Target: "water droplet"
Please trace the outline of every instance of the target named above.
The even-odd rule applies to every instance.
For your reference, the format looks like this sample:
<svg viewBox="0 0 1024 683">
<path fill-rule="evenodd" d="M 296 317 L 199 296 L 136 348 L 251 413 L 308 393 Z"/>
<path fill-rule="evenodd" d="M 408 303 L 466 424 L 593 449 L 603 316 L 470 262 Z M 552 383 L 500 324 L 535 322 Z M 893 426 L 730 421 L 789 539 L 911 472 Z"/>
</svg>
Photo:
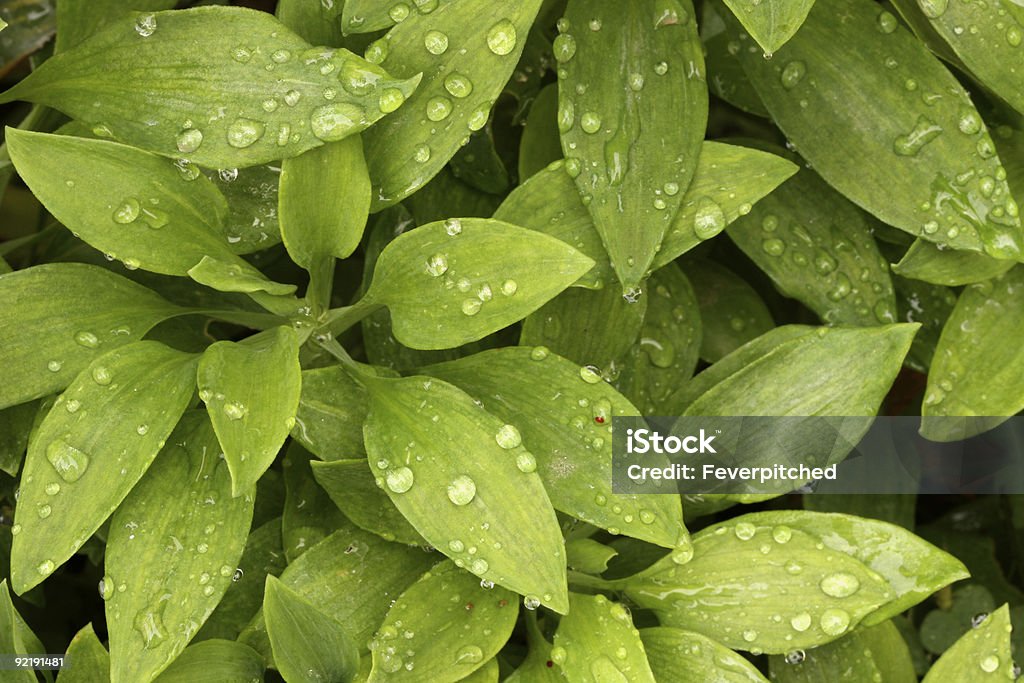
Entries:
<svg viewBox="0 0 1024 683">
<path fill-rule="evenodd" d="M 803 612 L 791 618 L 790 623 L 793 629 L 799 632 L 804 632 L 811 626 L 812 620 L 811 615 L 806 612 Z"/>
<path fill-rule="evenodd" d="M 922 148 L 942 133 L 942 128 L 925 116 L 919 116 L 914 128 L 908 134 L 899 136 L 894 140 L 893 149 L 896 154 L 902 156 L 916 156 Z"/>
<path fill-rule="evenodd" d="M 832 636 L 837 636 L 845 633 L 850 624 L 851 618 L 849 614 L 844 610 L 840 609 L 827 609 L 822 614 L 819 620 L 819 626 L 825 634 Z"/>
<path fill-rule="evenodd" d="M 782 525 L 772 528 L 772 536 L 775 541 L 780 544 L 784 544 L 790 541 L 792 537 L 792 531 L 789 527 Z"/>
<path fill-rule="evenodd" d="M 133 198 L 125 198 L 122 202 L 115 210 L 113 214 L 113 218 L 114 222 L 124 225 L 132 223 L 139 217 L 141 207 L 139 201 Z"/>
<path fill-rule="evenodd" d="M 137 17 L 134 28 L 137 34 L 144 38 L 151 36 L 156 31 L 157 25 L 155 14 L 144 14 Z"/>
<path fill-rule="evenodd" d="M 471 316 L 475 315 L 480 311 L 481 303 L 478 299 L 467 299 L 462 302 L 461 309 L 464 315 Z"/>
<path fill-rule="evenodd" d="M 918 0 L 918 3 L 923 13 L 929 18 L 934 19 L 943 15 L 948 7 L 948 0 Z"/>
<path fill-rule="evenodd" d="M 321 106 L 314 110 L 310 119 L 311 130 L 318 139 L 328 142 L 341 140 L 364 125 L 365 113 L 361 107 L 353 104 L 337 102 Z"/>
<path fill-rule="evenodd" d="M 477 558 L 472 561 L 469 567 L 470 571 L 478 575 L 481 575 L 488 571 L 489 565 L 487 561 L 481 558 Z"/>
<path fill-rule="evenodd" d="M 883 10 L 878 16 L 878 28 L 882 33 L 889 34 L 895 32 L 898 27 L 898 21 L 894 15 L 888 11 Z"/>
<path fill-rule="evenodd" d="M 452 108 L 452 103 L 447 97 L 434 97 L 429 100 L 426 105 L 426 115 L 428 119 L 434 122 L 438 122 L 444 120 L 451 114 Z"/>
<path fill-rule="evenodd" d="M 105 576 L 99 580 L 97 587 L 99 594 L 104 601 L 109 600 L 112 596 L 114 592 L 114 584 L 112 580 L 109 576 Z"/>
<path fill-rule="evenodd" d="M 147 649 L 152 649 L 156 647 L 166 639 L 165 629 L 159 612 L 147 609 L 143 609 L 138 612 L 134 620 L 134 627 L 141 635 L 143 639 L 144 645 Z"/>
<path fill-rule="evenodd" d="M 518 285 L 516 281 L 510 279 L 503 282 L 501 286 L 501 293 L 506 296 L 511 296 L 515 295 L 518 290 Z"/>
<path fill-rule="evenodd" d="M 960 131 L 965 134 L 969 135 L 973 135 L 979 132 L 982 128 L 982 122 L 976 111 L 972 108 L 965 107 L 960 111 L 957 124 Z"/>
<path fill-rule="evenodd" d="M 51 482 L 45 485 L 44 490 L 46 494 L 51 496 L 55 495 L 59 493 L 61 489 L 60 484 L 56 482 Z"/>
<path fill-rule="evenodd" d="M 474 499 L 476 492 L 476 485 L 471 477 L 464 475 L 458 475 L 447 487 L 447 494 L 450 501 L 455 505 L 462 506 L 469 504 Z"/>
<path fill-rule="evenodd" d="M 388 16 L 396 23 L 400 23 L 409 17 L 410 9 L 405 3 L 400 2 L 391 7 L 388 12 Z"/>
<path fill-rule="evenodd" d="M 982 659 L 979 664 L 980 668 L 987 673 L 994 673 L 999 668 L 1000 660 L 998 656 L 994 655 L 989 655 Z"/>
<path fill-rule="evenodd" d="M 531 351 L 530 355 L 532 360 L 541 361 L 547 358 L 549 354 L 549 349 L 544 346 L 535 346 Z"/>
<path fill-rule="evenodd" d="M 772 256 L 781 256 L 785 251 L 786 246 L 783 240 L 776 238 L 769 238 L 771 239 L 764 240 L 762 244 L 762 248 L 764 252 Z"/>
<path fill-rule="evenodd" d="M 52 372 L 59 372 L 63 365 L 62 361 L 56 360 L 55 359 L 48 361 L 47 366 L 48 370 Z"/>
<path fill-rule="evenodd" d="M 602 378 L 601 377 L 600 371 L 596 366 L 590 365 L 580 367 L 580 376 L 582 380 L 589 384 L 596 384 L 600 382 Z"/>
<path fill-rule="evenodd" d="M 483 128 L 486 124 L 490 115 L 491 103 L 487 102 L 479 107 L 470 114 L 467 120 L 467 126 L 470 131 L 477 131 Z"/>
<path fill-rule="evenodd" d="M 414 481 L 414 475 L 411 469 L 407 467 L 399 467 L 388 472 L 386 476 L 386 483 L 388 488 L 395 493 L 404 493 L 412 488 Z"/>
<path fill-rule="evenodd" d="M 520 433 L 516 427 L 509 424 L 505 424 L 497 432 L 495 439 L 499 446 L 504 449 L 513 449 L 521 445 L 522 441 Z"/>
<path fill-rule="evenodd" d="M 844 572 L 838 572 L 827 576 L 822 579 L 819 586 L 823 593 L 832 597 L 839 598 L 849 597 L 858 591 L 860 587 L 860 581 L 855 575 Z"/>
<path fill-rule="evenodd" d="M 424 39 L 424 43 L 427 51 L 434 55 L 442 55 L 447 51 L 449 44 L 449 40 L 447 35 L 437 30 L 432 30 L 427 32 Z"/>
<path fill-rule="evenodd" d="M 563 63 L 570 61 L 575 55 L 577 47 L 575 39 L 571 34 L 561 34 L 554 39 L 553 44 L 553 50 L 555 58 L 558 62 Z"/>
<path fill-rule="evenodd" d="M 989 614 L 985 612 L 983 612 L 973 616 L 971 620 L 971 628 L 979 628 L 984 622 L 988 618 Z"/>
<path fill-rule="evenodd" d="M 252 58 L 252 51 L 243 46 L 237 46 L 231 49 L 231 57 L 237 62 L 242 63 L 247 63 Z"/>
<path fill-rule="evenodd" d="M 444 221 L 444 227 L 447 235 L 454 237 L 462 233 L 462 226 L 461 221 L 457 218 L 451 218 Z"/>
<path fill-rule="evenodd" d="M 523 451 L 516 458 L 516 465 L 519 470 L 524 473 L 530 473 L 536 471 L 537 467 L 537 463 L 535 458 L 531 453 Z"/>
<path fill-rule="evenodd" d="M 429 258 L 426 263 L 426 272 L 432 276 L 437 277 L 443 275 L 447 271 L 449 267 L 447 259 L 445 255 L 440 253 L 436 253 Z"/>
<path fill-rule="evenodd" d="M 37 513 L 40 519 L 44 519 L 50 516 L 52 512 L 52 507 L 48 504 L 42 504 L 37 506 Z"/>
<path fill-rule="evenodd" d="M 754 524 L 747 522 L 740 522 L 735 525 L 734 530 L 735 536 L 741 540 L 750 540 L 756 533 L 756 527 Z"/>
<path fill-rule="evenodd" d="M 599 115 L 594 112 L 586 112 L 581 117 L 580 126 L 586 133 L 591 134 L 595 133 L 601 128 L 601 119 Z"/>
<path fill-rule="evenodd" d="M 523 602 L 524 607 L 528 610 L 532 611 L 537 609 L 541 604 L 540 599 L 534 596 L 529 595 L 524 597 Z M 559 649 L 555 647 L 552 651 L 552 657 L 554 660 L 555 653 L 555 649 Z M 564 662 L 564 656 L 563 659 Z"/>
<path fill-rule="evenodd" d="M 112 380 L 112 376 L 109 370 L 103 366 L 95 366 L 91 372 L 92 379 L 96 384 L 105 386 L 110 384 Z"/>
<path fill-rule="evenodd" d="M 667 62 L 662 61 L 655 64 L 654 70 L 657 75 L 665 75 L 669 69 Z"/>
<path fill-rule="evenodd" d="M 460 99 L 469 96 L 473 90 L 473 85 L 469 78 L 456 72 L 452 72 L 445 78 L 443 83 L 445 88 L 452 96 Z"/>
<path fill-rule="evenodd" d="M 176 137 L 176 146 L 179 151 L 186 154 L 194 152 L 200 147 L 203 141 L 203 134 L 200 130 L 193 128 L 188 128 L 179 132 Z"/>
<path fill-rule="evenodd" d="M 503 19 L 492 26 L 489 30 L 487 36 L 487 45 L 491 52 L 497 55 L 502 56 L 509 54 L 515 49 L 517 42 L 517 34 L 515 26 L 509 19 Z"/>
<path fill-rule="evenodd" d="M 1008 44 L 1013 47 L 1017 47 L 1021 45 L 1024 37 L 1020 28 L 1016 26 L 1010 26 L 1006 32 L 1006 39 Z"/>
<path fill-rule="evenodd" d="M 37 570 L 39 574 L 43 576 L 47 576 L 53 572 L 56 567 L 54 562 L 50 560 L 46 560 L 37 566 Z"/>
<path fill-rule="evenodd" d="M 430 160 L 431 154 L 431 150 L 429 146 L 425 144 L 419 144 L 414 151 L 414 160 L 420 163 L 424 163 Z"/>
<path fill-rule="evenodd" d="M 783 86 L 787 90 L 792 89 L 797 86 L 806 74 L 806 64 L 802 61 L 796 60 L 788 63 L 782 71 L 780 79 Z"/>
<path fill-rule="evenodd" d="M 806 658 L 806 654 L 804 650 L 797 650 L 787 653 L 785 656 L 785 663 L 792 665 L 796 665 L 802 663 Z"/>
<path fill-rule="evenodd" d="M 694 220 L 694 233 L 700 240 L 707 240 L 719 234 L 726 226 L 726 218 L 722 207 L 710 197 L 702 197 L 698 200 Z"/>
<path fill-rule="evenodd" d="M 229 183 L 234 182 L 237 178 L 239 172 L 237 168 L 230 168 L 226 169 L 220 169 L 218 172 L 218 176 L 222 182 Z"/>
<path fill-rule="evenodd" d="M 402 91 L 396 88 L 385 88 L 381 93 L 379 100 L 378 105 L 382 113 L 390 113 L 398 109 L 405 101 L 405 96 Z"/>
<path fill-rule="evenodd" d="M 100 343 L 98 338 L 92 332 L 84 331 L 79 331 L 75 336 L 76 343 L 87 348 L 94 349 L 98 347 Z M 58 365 L 57 370 L 61 369 Z"/>
<path fill-rule="evenodd" d="M 236 568 L 232 574 L 232 582 L 238 582 L 244 576 L 244 571 L 240 568 Z"/>
</svg>

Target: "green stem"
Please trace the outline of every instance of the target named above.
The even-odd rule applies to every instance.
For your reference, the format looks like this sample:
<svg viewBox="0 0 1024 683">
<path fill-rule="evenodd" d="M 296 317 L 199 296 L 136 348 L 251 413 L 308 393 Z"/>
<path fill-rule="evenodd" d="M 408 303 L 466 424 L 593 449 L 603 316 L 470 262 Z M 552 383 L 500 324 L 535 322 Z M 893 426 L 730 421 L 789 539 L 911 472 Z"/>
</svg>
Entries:
<svg viewBox="0 0 1024 683">
<path fill-rule="evenodd" d="M 315 319 L 319 319 L 322 314 L 330 309 L 331 295 L 333 290 L 334 270 L 334 257 L 328 256 L 311 265 L 309 269 L 310 280 L 305 299 L 312 309 L 312 314 Z"/>
<path fill-rule="evenodd" d="M 376 303 L 364 297 L 350 306 L 334 309 L 327 312 L 323 324 L 320 329 L 328 331 L 333 336 L 338 336 L 370 314 L 382 307 Z"/>
<path fill-rule="evenodd" d="M 621 590 L 622 582 L 619 580 L 610 580 L 584 573 L 570 570 L 568 573 L 568 582 L 575 586 L 603 591 L 616 591 Z"/>
<path fill-rule="evenodd" d="M 193 314 L 202 315 L 226 322 L 243 326 L 258 330 L 265 330 L 280 325 L 289 323 L 288 319 L 277 315 L 265 313 L 231 310 L 185 309 L 178 315 L 188 315 Z"/>
<path fill-rule="evenodd" d="M 355 362 L 344 348 L 331 336 L 323 336 L 318 338 L 314 337 L 316 343 L 334 357 L 358 380 L 363 377 L 367 377 L 367 373 Z"/>
</svg>

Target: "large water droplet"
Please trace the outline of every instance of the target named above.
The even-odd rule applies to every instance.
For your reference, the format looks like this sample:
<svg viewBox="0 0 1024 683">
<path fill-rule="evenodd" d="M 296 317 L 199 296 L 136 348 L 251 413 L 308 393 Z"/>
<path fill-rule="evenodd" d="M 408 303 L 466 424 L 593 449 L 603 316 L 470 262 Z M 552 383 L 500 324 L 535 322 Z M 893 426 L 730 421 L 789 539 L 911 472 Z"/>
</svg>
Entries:
<svg viewBox="0 0 1024 683">
<path fill-rule="evenodd" d="M 426 272 L 432 276 L 438 277 L 444 274 L 449 268 L 447 257 L 444 254 L 438 253 L 431 256 L 426 263 Z"/>
<path fill-rule="evenodd" d="M 365 120 L 365 111 L 357 105 L 339 102 L 321 106 L 314 110 L 310 119 L 311 130 L 318 139 L 326 142 L 337 141 L 342 139 L 362 126 Z"/>
<path fill-rule="evenodd" d="M 571 34 L 561 34 L 554 39 L 553 48 L 554 55 L 557 61 L 562 63 L 570 61 L 574 57 L 577 47 L 575 39 Z"/>
<path fill-rule="evenodd" d="M 200 130 L 193 128 L 181 130 L 176 137 L 176 146 L 179 151 L 186 154 L 194 152 L 200 147 L 203 141 L 203 134 Z"/>
<path fill-rule="evenodd" d="M 722 207 L 710 197 L 702 197 L 698 200 L 694 220 L 694 233 L 700 240 L 707 240 L 719 234 L 726 226 L 726 218 Z"/>
<path fill-rule="evenodd" d="M 581 117 L 580 124 L 582 129 L 589 134 L 593 134 L 599 131 L 601 126 L 601 118 L 596 112 L 585 112 Z"/>
<path fill-rule="evenodd" d="M 476 492 L 476 485 L 471 477 L 464 475 L 459 475 L 447 486 L 447 494 L 450 501 L 454 504 L 460 506 L 467 505 L 474 499 Z"/>
<path fill-rule="evenodd" d="M 46 457 L 61 478 L 70 483 L 79 480 L 88 467 L 89 461 L 88 455 L 82 451 L 72 446 L 62 439 L 56 439 L 47 446 Z"/>
<path fill-rule="evenodd" d="M 486 38 L 488 47 L 492 53 L 501 56 L 507 55 L 515 49 L 517 41 L 517 34 L 515 26 L 509 19 L 503 19 L 494 24 L 489 30 Z"/>
<path fill-rule="evenodd" d="M 447 35 L 437 30 L 431 30 L 426 33 L 424 40 L 425 47 L 427 51 L 434 55 L 442 55 L 447 51 L 449 44 L 449 40 Z"/>
<path fill-rule="evenodd" d="M 908 134 L 899 136 L 894 140 L 893 149 L 896 154 L 902 156 L 916 156 L 922 148 L 942 133 L 942 128 L 925 116 L 919 116 L 914 128 Z"/>
<path fill-rule="evenodd" d="M 426 105 L 426 116 L 430 121 L 437 122 L 444 120 L 451 114 L 452 108 L 452 103 L 447 97 L 434 97 L 429 100 Z"/>
<path fill-rule="evenodd" d="M 822 579 L 819 586 L 823 593 L 832 597 L 839 598 L 849 597 L 858 591 L 860 587 L 860 581 L 855 575 L 844 572 L 838 572 L 827 576 Z"/>
<path fill-rule="evenodd" d="M 386 483 L 388 488 L 395 493 L 404 493 L 412 488 L 414 481 L 414 475 L 411 469 L 407 467 L 399 467 L 388 472 L 386 476 Z"/>
<path fill-rule="evenodd" d="M 382 113 L 390 113 L 398 109 L 405 101 L 405 96 L 402 91 L 396 88 L 385 88 L 381 93 L 378 104 Z"/>
<path fill-rule="evenodd" d="M 521 445 L 522 441 L 521 434 L 515 426 L 508 424 L 504 424 L 498 431 L 495 437 L 497 444 L 504 449 L 512 449 Z"/>
<path fill-rule="evenodd" d="M 473 84 L 469 78 L 456 72 L 451 72 L 444 80 L 444 87 L 452 96 L 460 99 L 469 96 L 473 90 Z"/>
<path fill-rule="evenodd" d="M 123 200 L 119 206 L 114 210 L 113 217 L 114 222 L 124 225 L 132 223 L 139 217 L 141 206 L 137 199 L 129 197 Z"/>
<path fill-rule="evenodd" d="M 819 620 L 819 625 L 824 633 L 831 636 L 837 636 L 845 633 L 849 626 L 851 621 L 851 617 L 845 610 L 839 609 L 827 609 L 822 614 Z"/>
</svg>

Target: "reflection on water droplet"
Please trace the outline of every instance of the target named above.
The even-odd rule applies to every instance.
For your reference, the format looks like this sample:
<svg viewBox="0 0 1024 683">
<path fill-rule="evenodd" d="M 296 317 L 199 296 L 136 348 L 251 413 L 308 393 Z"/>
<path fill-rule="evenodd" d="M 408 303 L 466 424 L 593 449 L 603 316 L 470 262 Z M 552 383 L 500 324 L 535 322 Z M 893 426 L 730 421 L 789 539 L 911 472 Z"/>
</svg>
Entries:
<svg viewBox="0 0 1024 683">
<path fill-rule="evenodd" d="M 860 587 L 860 581 L 855 575 L 844 572 L 840 572 L 826 576 L 822 579 L 819 586 L 823 593 L 832 597 L 839 598 L 849 597 L 858 591 Z"/>
<path fill-rule="evenodd" d="M 50 443 L 46 450 L 46 457 L 61 478 L 68 482 L 74 482 L 81 478 L 89 465 L 89 458 L 87 454 L 62 440 L 58 439 Z"/>
<path fill-rule="evenodd" d="M 492 53 L 501 56 L 507 55 L 515 49 L 517 41 L 517 34 L 515 26 L 509 19 L 503 19 L 492 26 L 489 30 L 486 38 L 488 47 Z"/>
<path fill-rule="evenodd" d="M 828 635 L 835 636 L 841 635 L 846 631 L 850 624 L 851 618 L 847 612 L 841 609 L 827 609 L 822 614 L 819 620 L 819 625 L 823 632 Z"/>
<path fill-rule="evenodd" d="M 360 107 L 353 104 L 338 102 L 321 106 L 314 110 L 310 118 L 311 130 L 318 139 L 328 142 L 341 140 L 362 127 L 365 120 L 365 111 Z"/>
<path fill-rule="evenodd" d="M 700 240 L 707 240 L 717 235 L 725 228 L 727 221 L 722 207 L 710 197 L 705 196 L 698 199 L 694 220 L 694 233 Z"/>
<path fill-rule="evenodd" d="M 388 472 L 386 476 L 386 483 L 388 488 L 395 493 L 404 493 L 412 488 L 414 481 L 414 475 L 411 469 L 407 467 L 400 467 Z"/>
<path fill-rule="evenodd" d="M 425 34 L 424 43 L 427 51 L 434 55 L 442 55 L 447 51 L 449 44 L 449 40 L 447 35 L 437 30 L 430 30 Z"/>
<path fill-rule="evenodd" d="M 197 150 L 201 145 L 203 141 L 203 133 L 199 130 L 194 128 L 191 128 L 180 131 L 176 137 L 176 146 L 179 151 L 183 153 L 191 153 Z"/>
<path fill-rule="evenodd" d="M 125 198 L 113 213 L 113 218 L 114 222 L 124 225 L 132 223 L 139 217 L 141 207 L 139 201 L 134 198 Z"/>
<path fill-rule="evenodd" d="M 476 492 L 476 485 L 471 477 L 464 475 L 460 475 L 453 480 L 447 487 L 447 494 L 450 501 L 455 505 L 462 506 L 469 504 L 474 499 Z"/>
</svg>

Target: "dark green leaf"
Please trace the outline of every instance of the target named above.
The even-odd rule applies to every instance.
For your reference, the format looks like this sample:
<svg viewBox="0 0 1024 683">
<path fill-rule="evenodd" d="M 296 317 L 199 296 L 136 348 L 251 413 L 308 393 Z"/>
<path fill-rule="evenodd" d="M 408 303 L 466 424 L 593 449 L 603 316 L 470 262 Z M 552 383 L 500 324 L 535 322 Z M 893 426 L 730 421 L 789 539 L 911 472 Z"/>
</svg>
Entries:
<svg viewBox="0 0 1024 683">
<path fill-rule="evenodd" d="M 956 293 L 949 288 L 895 276 L 893 278 L 900 320 L 908 322 L 918 322 L 922 326 L 916 335 L 905 360 L 906 365 L 922 373 L 927 373 L 942 330 L 957 301 Z"/>
<path fill-rule="evenodd" d="M 359 664 L 359 650 L 342 624 L 274 577 L 267 576 L 264 609 L 267 631 L 273 650 L 275 666 L 285 679 L 291 683 L 315 683 L 321 681 L 348 681 L 356 674 Z"/>
<path fill-rule="evenodd" d="M 633 683 L 654 683 L 655 679 L 645 654 L 643 645 L 626 608 L 618 603 L 611 602 L 603 595 L 592 596 L 570 593 L 568 614 L 560 620 L 551 657 L 569 683 L 587 683 L 599 681 L 618 681 Z"/>
<path fill-rule="evenodd" d="M 562 158 L 560 138 L 557 126 L 558 88 L 556 84 L 549 84 L 543 88 L 532 102 L 520 142 L 518 169 L 519 178 L 521 183 L 542 170 L 552 163 Z"/>
<path fill-rule="evenodd" d="M 749 36 L 740 32 L 739 58 L 776 123 L 821 176 L 845 196 L 889 224 L 930 241 L 1010 259 L 1021 256 L 1021 225 L 990 136 L 967 94 L 952 75 L 889 12 L 868 0 L 818 0 L 798 33 L 769 61 L 750 49 Z M 856 45 L 857 49 L 837 49 L 836 45 Z"/>
<path fill-rule="evenodd" d="M 258 653 L 243 644 L 227 640 L 214 639 L 197 643 L 186 648 L 174 662 L 155 679 L 155 683 L 251 683 L 263 680 L 264 664 Z"/>
<path fill-rule="evenodd" d="M 892 270 L 901 276 L 938 285 L 957 286 L 981 282 L 1000 275 L 1014 266 L 1012 261 L 996 259 L 978 252 L 946 249 L 932 243 L 917 238 L 899 262 L 893 265 Z"/>
<path fill-rule="evenodd" d="M 424 371 L 455 384 L 484 403 L 485 408 L 518 428 L 526 445 L 537 460 L 537 471 L 554 506 L 565 513 L 597 526 L 672 548 L 685 543 L 687 538 L 677 497 L 658 495 L 616 495 L 611 488 L 611 425 L 613 417 L 640 414 L 629 402 L 591 370 L 549 353 L 543 348 L 520 348 L 492 350 L 453 362 L 431 367 Z M 580 487 L 579 481 L 586 481 L 588 486 Z"/>
<path fill-rule="evenodd" d="M 30 431 L 39 406 L 37 402 L 32 401 L 0 410 L 0 471 L 5 472 L 13 477 L 17 474 L 26 451 Z"/>
<path fill-rule="evenodd" d="M 204 173 L 224 196 L 228 205 L 228 212 L 221 231 L 231 250 L 239 255 L 254 252 L 279 244 L 281 239 L 278 217 L 279 187 L 281 167 L 272 165 L 262 165 L 239 169 L 225 169 L 221 171 L 209 171 Z M 188 173 L 195 173 L 191 166 L 179 163 L 179 168 L 183 168 Z"/>
<path fill-rule="evenodd" d="M 167 156 L 180 157 L 215 169 L 250 166 L 297 155 L 304 151 L 360 132 L 400 105 L 415 91 L 418 79 L 398 80 L 348 51 L 312 47 L 270 15 L 242 8 L 224 7 L 199 7 L 188 10 L 136 14 L 112 21 L 104 30 L 81 44 L 48 60 L 34 73 L 0 97 L 0 101 L 24 99 L 52 106 L 116 139 Z"/>
<path fill-rule="evenodd" d="M 362 427 L 367 411 L 365 390 L 339 366 L 302 371 L 301 393 L 292 434 L 305 448 L 324 460 L 331 460 L 362 457 L 365 453 L 362 435 Z"/>
<path fill-rule="evenodd" d="M 312 456 L 297 443 L 292 442 L 287 451 L 283 464 L 286 495 L 282 519 L 282 540 L 284 551 L 289 563 L 293 562 L 305 552 L 316 545 L 346 523 L 342 514 L 332 503 L 329 496 L 317 483 L 311 470 Z"/>
<path fill-rule="evenodd" d="M 763 675 L 748 661 L 740 655 L 712 639 L 697 633 L 669 627 L 643 628 L 640 633 L 651 668 L 658 680 L 668 683 L 706 683 L 712 681 L 716 683 L 767 683 Z"/>
<path fill-rule="evenodd" d="M 33 654 L 35 637 L 13 605 L 8 587 L 7 581 L 3 579 L 0 583 L 0 648 L 6 655 L 26 655 Z M 31 670 L 24 670 L 5 671 L 5 683 L 37 683 L 37 678 Z"/>
<path fill-rule="evenodd" d="M 374 184 L 374 212 L 396 203 L 418 190 L 439 172 L 458 150 L 464 139 L 486 125 L 491 108 L 511 74 L 523 49 L 529 29 L 541 4 L 541 0 L 460 0 L 442 3 L 431 13 L 413 13 L 367 49 L 367 58 L 401 77 L 411 78 L 422 72 L 424 78 L 403 108 L 371 128 L 365 136 L 367 161 Z"/>
<path fill-rule="evenodd" d="M 94 632 L 91 622 L 78 631 L 69 644 L 66 656 L 73 664 L 61 672 L 59 677 L 60 683 L 96 683 L 100 681 L 106 681 L 110 679 L 110 659 L 109 654 Z"/>
<path fill-rule="evenodd" d="M 881 255 L 872 234 L 872 225 L 861 211 L 832 189 L 812 171 L 803 169 L 758 203 L 749 215 L 739 218 L 728 230 L 729 236 L 751 260 L 771 278 L 782 293 L 805 304 L 827 323 L 869 326 L 896 322 L 896 309 L 888 263 Z"/>
<path fill-rule="evenodd" d="M 294 424 L 301 390 L 301 370 L 298 358 L 298 341 L 295 331 L 290 326 L 279 326 L 239 343 L 227 341 L 217 342 L 206 349 L 199 363 L 198 376 L 199 395 L 205 402 L 232 477 L 234 495 L 250 490 L 274 460 Z"/>
<path fill-rule="evenodd" d="M 449 167 L 454 177 L 482 192 L 497 195 L 504 195 L 510 189 L 511 179 L 508 171 L 495 146 L 494 132 L 491 126 L 485 126 L 482 130 L 473 132 L 449 162 Z"/>
<path fill-rule="evenodd" d="M 54 35 L 55 25 L 54 0 L 8 0 L 0 10 L 7 26 L 0 37 L 0 74 L 4 74 L 11 70 L 22 59 L 40 48 Z"/>
<path fill-rule="evenodd" d="M 611 5 L 593 0 L 570 0 L 553 49 L 559 64 L 559 126 L 567 170 L 574 178 L 624 291 L 635 290 L 646 276 L 685 198 L 685 193 L 695 173 L 706 126 L 708 101 L 702 52 L 691 0 L 639 0 Z M 724 228 L 724 217 L 701 228 L 708 237 Z"/>
<path fill-rule="evenodd" d="M 602 574 L 607 568 L 608 562 L 617 555 L 618 551 L 611 547 L 589 538 L 578 538 L 567 541 L 566 545 L 567 559 L 567 564 L 569 568 L 579 571 L 592 574 Z"/>
<path fill-rule="evenodd" d="M 995 680 L 998 676 L 1011 680 L 1015 678 L 1010 642 L 1010 622 L 1008 606 L 1004 605 L 991 615 L 977 628 L 970 631 L 940 657 L 923 679 L 923 683 L 942 683 L 949 681 Z"/>
<path fill-rule="evenodd" d="M 1024 400 L 1017 386 L 1017 378 L 1024 367 L 1024 350 L 1020 345 L 1006 341 L 1017 337 L 1024 322 L 1024 267 L 1016 267 L 996 279 L 966 288 L 960 296 L 942 331 L 931 365 L 922 410 L 921 435 L 933 440 L 944 441 L 964 439 L 996 426 L 1024 408 Z"/>
<path fill-rule="evenodd" d="M 57 0 L 56 5 L 56 15 L 58 30 L 54 52 L 60 53 L 76 46 L 116 18 L 120 18 L 131 12 L 155 11 L 172 9 L 177 4 L 176 0 L 100 0 Z"/>
<path fill-rule="evenodd" d="M 430 544 L 482 578 L 510 589 L 564 614 L 567 608 L 564 546 L 555 516 L 537 471 L 536 457 L 523 447 L 519 430 L 486 412 L 469 396 L 448 383 L 420 376 L 396 380 L 362 377 L 370 396 L 370 410 L 363 432 L 371 469 L 396 506 Z"/>
<path fill-rule="evenodd" d="M 66 387 L 77 374 L 99 355 L 138 340 L 160 321 L 182 314 L 184 310 L 172 305 L 150 290 L 101 268 L 84 264 L 63 263 L 41 265 L 0 276 L 0 363 L 5 369 L 5 381 L 0 384 L 0 406 L 6 407 L 53 393 Z"/>
<path fill-rule="evenodd" d="M 591 259 L 564 243 L 537 232 L 494 220 L 466 218 L 433 223 L 399 236 L 384 249 L 377 262 L 372 283 L 362 303 L 386 305 L 391 313 L 394 335 L 402 343 L 414 348 L 427 349 L 447 348 L 474 341 L 523 318 L 575 281 L 594 264 Z"/>
<path fill-rule="evenodd" d="M 324 0 L 320 2 L 310 2 L 306 0 L 278 0 L 276 8 L 276 16 L 286 26 L 300 35 L 308 42 L 314 45 L 329 45 L 334 46 L 342 44 L 341 19 L 346 0 Z"/>
<path fill-rule="evenodd" d="M 754 115 L 767 118 L 769 115 L 746 75 L 736 55 L 740 47 L 739 43 L 731 39 L 726 30 L 726 26 L 719 11 L 721 6 L 711 0 L 703 0 L 700 29 L 702 42 L 707 52 L 706 56 L 709 88 L 713 94 L 740 109 Z"/>
<path fill-rule="evenodd" d="M 333 460 L 329 462 L 312 461 L 310 465 L 316 481 L 327 493 L 337 506 L 350 520 L 361 528 L 376 534 L 387 540 L 420 547 L 427 545 L 424 540 L 402 515 L 387 496 L 376 484 L 366 459 L 352 460 Z"/>
<path fill-rule="evenodd" d="M 884 681 L 888 683 L 917 683 L 917 678 L 908 647 L 891 620 L 870 628 L 859 629 L 842 639 L 806 652 L 799 649 L 784 656 L 774 656 L 770 658 L 772 680 L 781 683 L 818 683 L 824 681 Z"/>
<path fill-rule="evenodd" d="M 689 259 L 683 264 L 682 268 L 689 281 L 693 283 L 699 309 L 702 331 L 699 357 L 713 364 L 750 341 L 774 328 L 771 314 L 760 296 L 753 287 L 726 267 L 707 259 Z"/>
<path fill-rule="evenodd" d="M 814 0 L 768 0 L 764 3 L 760 0 L 723 0 L 762 49 L 766 57 L 770 57 L 796 33 L 803 23 L 814 4 Z"/>
<path fill-rule="evenodd" d="M 447 561 L 435 566 L 402 594 L 390 610 L 371 643 L 374 667 L 369 680 L 377 682 L 398 681 L 433 683 L 451 683 L 462 680 L 496 655 L 511 635 L 518 612 L 518 601 L 516 595 L 501 588 L 484 586 L 478 578 Z"/>
<path fill-rule="evenodd" d="M 330 143 L 282 162 L 279 217 L 284 244 L 293 260 L 309 271 L 329 257 L 348 258 L 358 245 L 365 226 L 370 204 L 370 183 L 363 154 L 361 137 L 354 135 L 341 142 Z"/>
<path fill-rule="evenodd" d="M 15 528 L 19 532 L 12 545 L 11 582 L 19 594 L 41 582 L 74 553 L 98 529 L 147 470 L 193 396 L 197 358 L 147 340 L 105 353 L 86 367 L 58 399 L 30 441 L 24 468 Z"/>
</svg>

